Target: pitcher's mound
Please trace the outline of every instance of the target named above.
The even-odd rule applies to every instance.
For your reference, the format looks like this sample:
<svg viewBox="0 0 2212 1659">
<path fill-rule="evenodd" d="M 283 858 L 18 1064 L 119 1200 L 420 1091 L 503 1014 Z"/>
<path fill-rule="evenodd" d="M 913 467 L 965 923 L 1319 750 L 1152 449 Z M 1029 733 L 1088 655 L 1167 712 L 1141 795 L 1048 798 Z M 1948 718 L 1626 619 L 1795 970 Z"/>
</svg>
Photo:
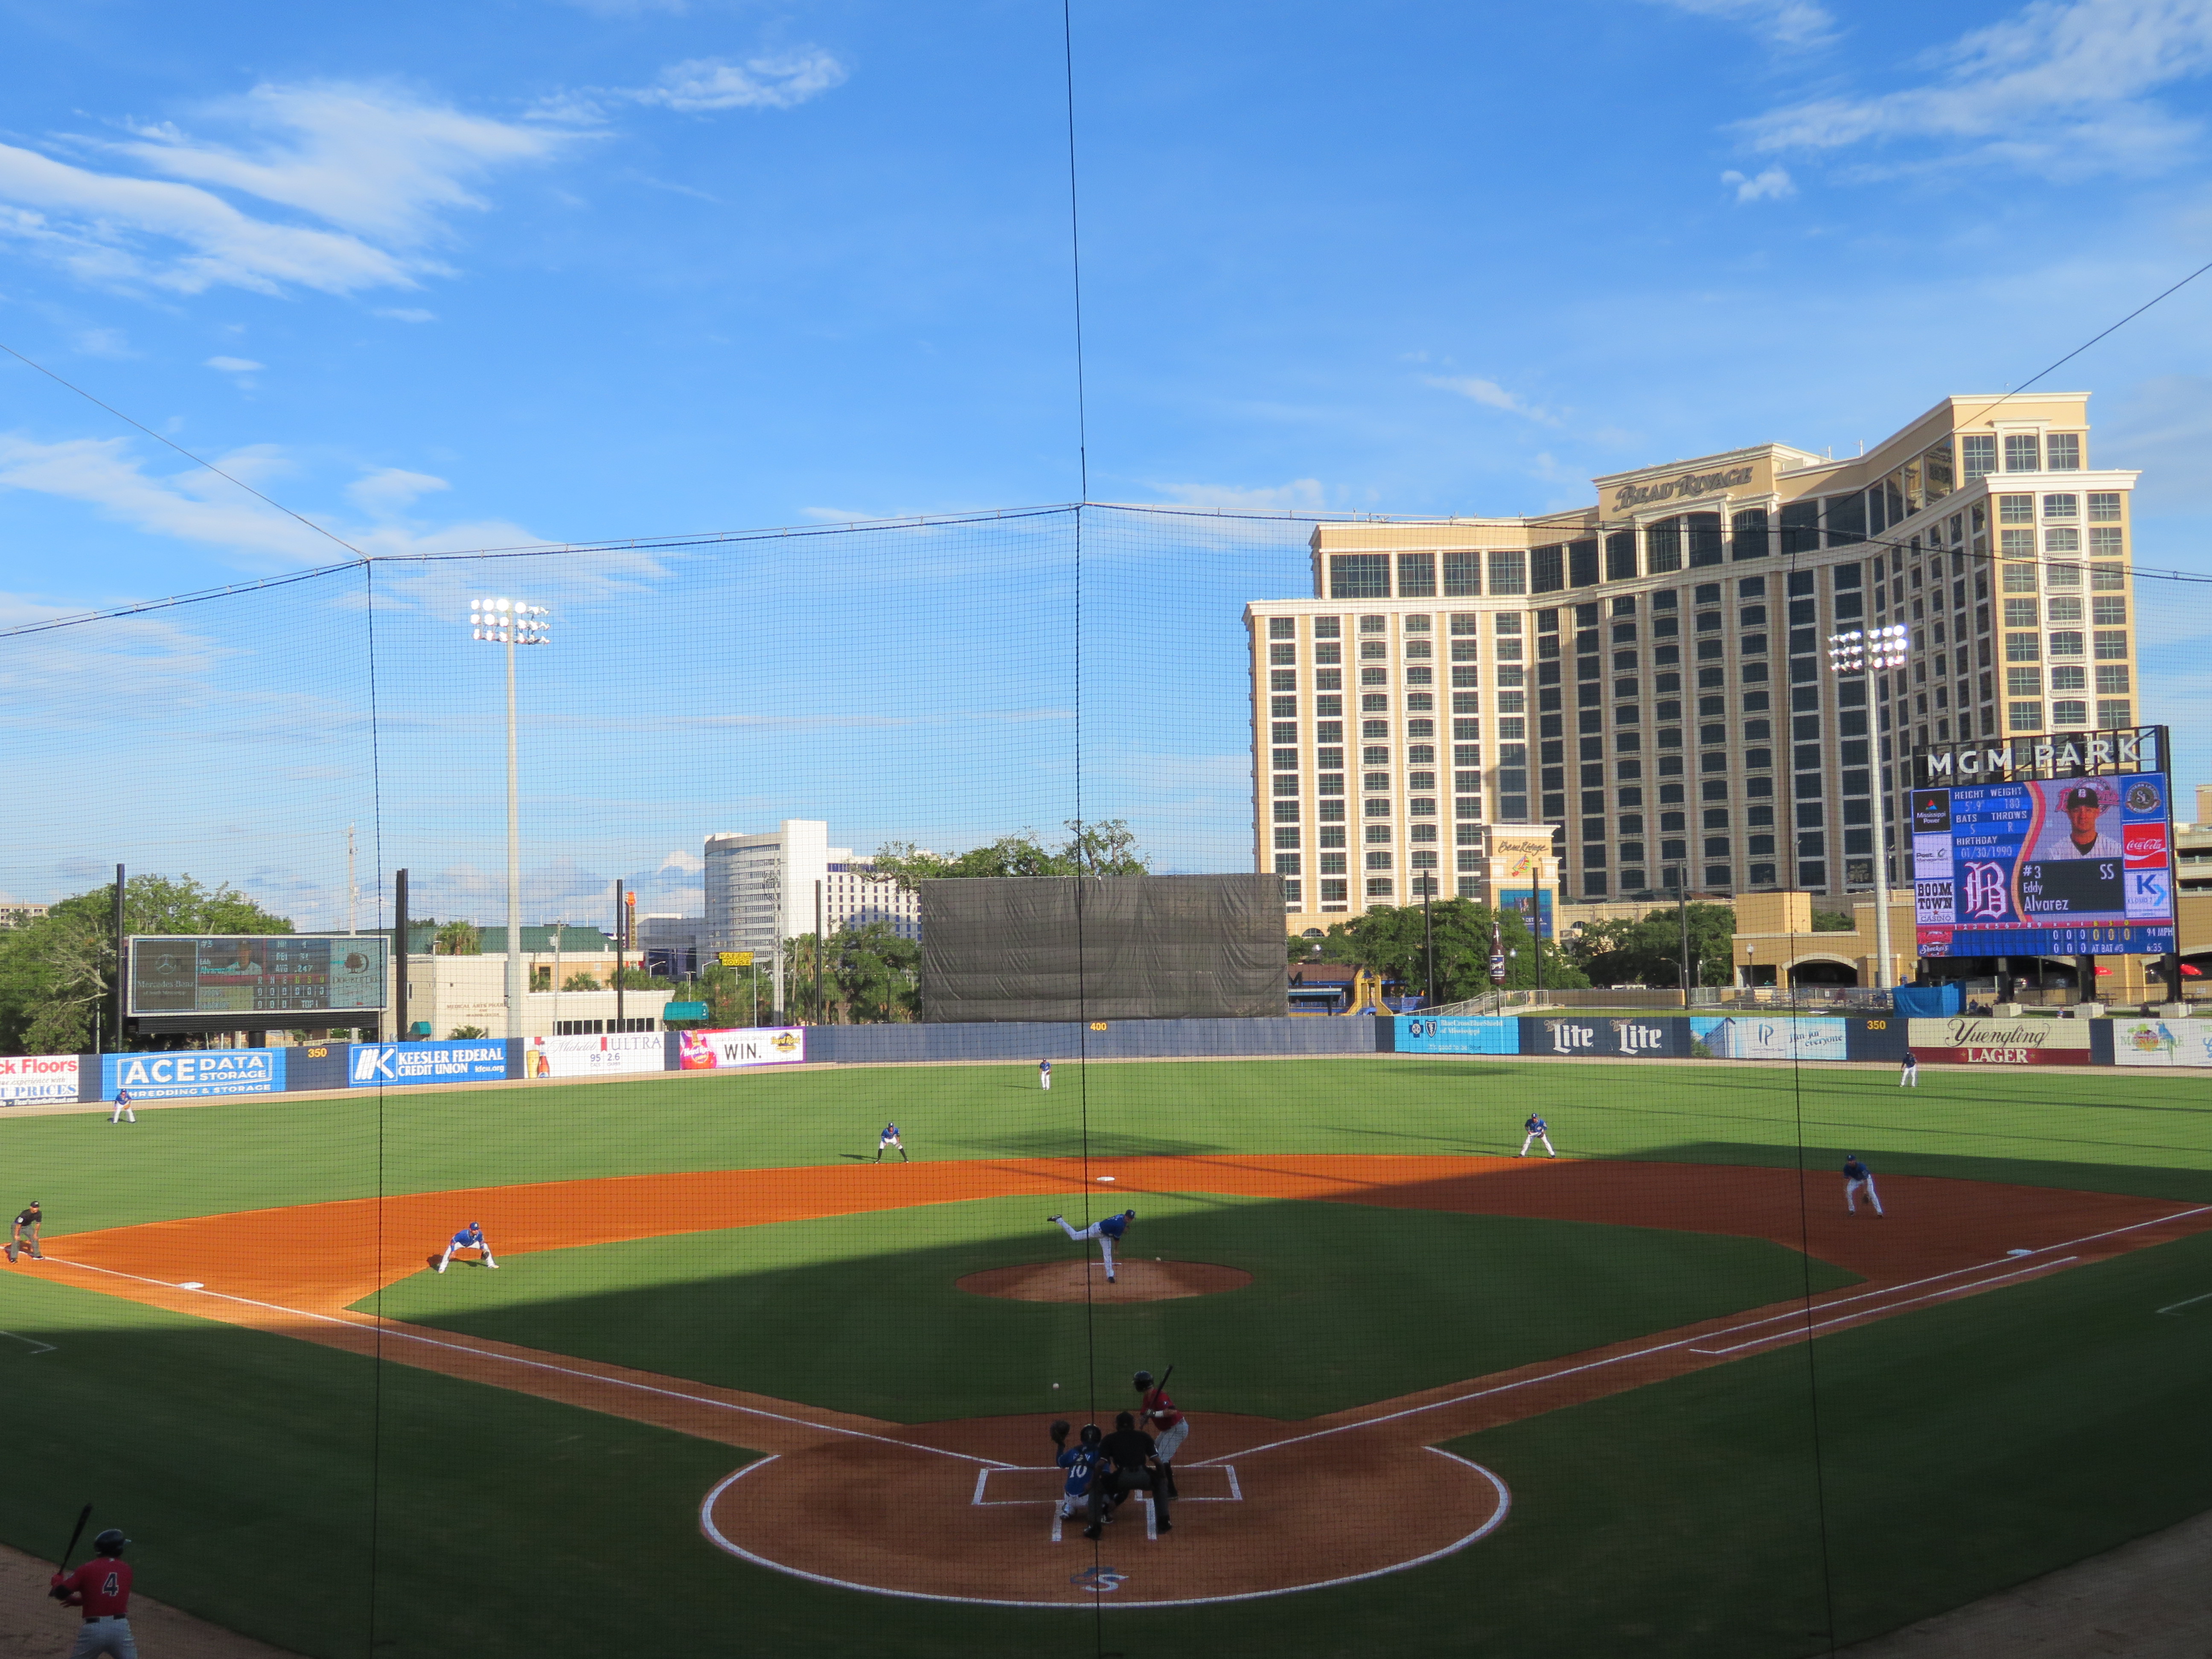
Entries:
<svg viewBox="0 0 2212 1659">
<path fill-rule="evenodd" d="M 1241 1289 L 1253 1281 L 1252 1273 L 1222 1265 L 1146 1260 L 1116 1261 L 1116 1282 L 1109 1283 L 1100 1261 L 1066 1261 L 1020 1265 L 969 1274 L 956 1281 L 957 1287 L 971 1294 L 1046 1303 L 1128 1303 L 1196 1297 Z"/>
</svg>

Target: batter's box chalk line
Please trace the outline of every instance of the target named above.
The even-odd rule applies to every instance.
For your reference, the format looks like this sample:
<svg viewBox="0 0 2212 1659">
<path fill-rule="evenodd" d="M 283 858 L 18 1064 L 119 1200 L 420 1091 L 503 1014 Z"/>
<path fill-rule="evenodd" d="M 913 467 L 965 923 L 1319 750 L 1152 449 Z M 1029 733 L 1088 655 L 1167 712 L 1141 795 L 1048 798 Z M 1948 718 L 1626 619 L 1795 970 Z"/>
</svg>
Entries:
<svg viewBox="0 0 2212 1659">
<path fill-rule="evenodd" d="M 24 1345 L 31 1351 L 29 1357 L 35 1357 L 39 1354 L 58 1351 L 55 1346 L 21 1335 L 12 1332 L 0 1331 L 0 1336 L 12 1341 Z"/>
<path fill-rule="evenodd" d="M 729 1538 L 715 1522 L 714 1511 L 720 1500 L 738 1483 L 781 1461 L 781 1454 L 763 1457 L 736 1470 L 716 1484 L 702 1500 L 698 1516 L 702 1532 L 714 1546 L 750 1564 L 823 1586 L 886 1597 L 969 1605 L 1027 1607 L 1190 1607 L 1270 1599 L 1360 1583 L 1423 1566 L 1450 1556 L 1490 1535 L 1504 1523 L 1512 1508 L 1512 1492 L 1494 1471 L 1437 1446 L 1423 1449 L 1463 1467 L 1489 1483 L 1498 1499 L 1492 1516 L 1468 1534 L 1424 1555 L 1364 1572 L 1282 1588 L 1184 1598 L 1131 1599 L 1111 1601 L 1069 1601 L 954 1595 L 861 1583 L 798 1568 L 761 1555 Z M 1013 1466 L 994 1465 L 984 1473 L 1014 1472 Z M 1178 1501 L 1241 1501 L 1241 1488 L 1234 1498 Z M 1192 1466 L 1191 1473 L 1200 1468 L 1228 1468 L 1218 1463 Z M 1117 1584 L 1128 1577 L 1116 1571 Z M 1048 1500 L 1005 1500 L 1016 1503 Z"/>
<path fill-rule="evenodd" d="M 1054 1545 L 1064 1542 L 1064 1528 L 1068 1518 L 1063 1511 L 1063 1494 L 1057 1491 L 1064 1474 L 1057 1466 L 1015 1468 L 988 1468 L 979 1469 L 971 1502 L 973 1506 L 1017 1507 L 1049 1506 L 1053 1513 L 1048 1537 Z M 1225 1492 L 1219 1495 L 1184 1495 L 1178 1486 L 1175 1503 L 1240 1503 L 1243 1501 L 1235 1467 L 1216 1462 L 1188 1472 L 1209 1476 L 1218 1472 L 1225 1477 Z M 1022 1486 L 1045 1490 L 1046 1495 L 1038 1497 L 994 1498 L 988 1495 L 992 1477 L 1011 1475 L 1047 1478 L 1021 1481 Z M 1148 1540 L 1157 1541 L 1157 1510 L 1151 1491 L 1139 1491 Z"/>
</svg>

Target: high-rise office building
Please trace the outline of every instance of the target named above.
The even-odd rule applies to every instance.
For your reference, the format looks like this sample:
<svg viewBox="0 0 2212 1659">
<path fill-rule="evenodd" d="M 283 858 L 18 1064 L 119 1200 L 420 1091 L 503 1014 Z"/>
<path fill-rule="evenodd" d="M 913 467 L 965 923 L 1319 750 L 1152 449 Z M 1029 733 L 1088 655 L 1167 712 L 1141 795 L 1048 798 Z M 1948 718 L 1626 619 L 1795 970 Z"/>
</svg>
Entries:
<svg viewBox="0 0 2212 1659">
<path fill-rule="evenodd" d="M 1442 894 L 1488 897 L 1493 842 L 1506 826 L 1542 825 L 1553 838 L 1565 896 L 1584 899 L 1790 888 L 1833 895 L 1871 884 L 1881 823 L 1893 886 L 1909 881 L 1909 756 L 1918 744 L 2131 725 L 2138 717 L 2130 570 L 2130 471 L 2092 469 L 2085 393 L 1950 398 L 1862 455 L 1838 460 L 1775 443 L 1596 478 L 1596 505 L 1537 517 L 1324 523 L 1312 537 L 1313 597 L 1248 605 L 1254 704 L 1255 867 L 1282 874 L 1292 931 L 1418 896 L 1425 875 Z M 1903 663 L 1848 678 L 1831 671 L 1831 636 L 1897 627 L 1908 630 Z"/>
<path fill-rule="evenodd" d="M 772 953 L 779 939 L 813 933 L 816 924 L 816 883 L 820 883 L 824 933 L 876 921 L 889 924 L 902 938 L 920 938 L 919 895 L 872 875 L 872 860 L 830 845 L 825 821 L 784 820 L 776 831 L 750 835 L 714 835 L 704 840 L 705 949 Z"/>
</svg>

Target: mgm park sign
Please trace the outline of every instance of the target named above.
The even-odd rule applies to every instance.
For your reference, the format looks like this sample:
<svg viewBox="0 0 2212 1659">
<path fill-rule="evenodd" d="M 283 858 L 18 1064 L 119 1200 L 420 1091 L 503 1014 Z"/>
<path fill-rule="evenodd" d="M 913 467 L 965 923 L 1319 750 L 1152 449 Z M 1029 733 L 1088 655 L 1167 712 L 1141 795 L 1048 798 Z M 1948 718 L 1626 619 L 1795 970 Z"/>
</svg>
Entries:
<svg viewBox="0 0 2212 1659">
<path fill-rule="evenodd" d="M 1622 485 L 1615 490 L 1613 510 L 1620 511 L 1654 503 L 1689 499 L 1737 487 L 1752 482 L 1754 468 L 1747 465 L 1723 471 L 1683 473 L 1671 479 Z"/>
<path fill-rule="evenodd" d="M 2166 770 L 2168 729 L 2161 726 L 2142 726 L 1942 744 L 1916 748 L 1913 754 L 1914 787 L 1923 787 Z"/>
</svg>

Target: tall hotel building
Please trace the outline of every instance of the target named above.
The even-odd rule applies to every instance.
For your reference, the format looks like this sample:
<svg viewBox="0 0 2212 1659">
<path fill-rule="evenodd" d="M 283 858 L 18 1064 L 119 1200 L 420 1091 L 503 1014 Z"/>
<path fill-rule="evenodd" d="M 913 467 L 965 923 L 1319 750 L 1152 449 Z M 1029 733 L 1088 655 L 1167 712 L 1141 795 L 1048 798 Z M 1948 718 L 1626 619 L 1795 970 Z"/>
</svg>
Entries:
<svg viewBox="0 0 2212 1659">
<path fill-rule="evenodd" d="M 1568 900 L 1796 888 L 1829 896 L 1871 884 L 1880 817 L 1893 885 L 1909 878 L 1909 757 L 1920 743 L 2131 725 L 2136 717 L 2129 541 L 2132 472 L 2091 470 L 2085 394 L 1950 398 L 1861 456 L 1838 461 L 1775 443 L 1596 478 L 1597 505 L 1547 516 L 1323 524 L 1312 537 L 1313 597 L 1248 605 L 1254 705 L 1256 868 L 1282 875 L 1291 932 L 1418 897 L 1427 876 L 1438 896 L 1489 897 L 1493 842 L 1548 832 Z M 1831 635 L 1901 624 L 1911 631 L 1904 665 L 1842 678 L 1829 665 Z"/>
</svg>

